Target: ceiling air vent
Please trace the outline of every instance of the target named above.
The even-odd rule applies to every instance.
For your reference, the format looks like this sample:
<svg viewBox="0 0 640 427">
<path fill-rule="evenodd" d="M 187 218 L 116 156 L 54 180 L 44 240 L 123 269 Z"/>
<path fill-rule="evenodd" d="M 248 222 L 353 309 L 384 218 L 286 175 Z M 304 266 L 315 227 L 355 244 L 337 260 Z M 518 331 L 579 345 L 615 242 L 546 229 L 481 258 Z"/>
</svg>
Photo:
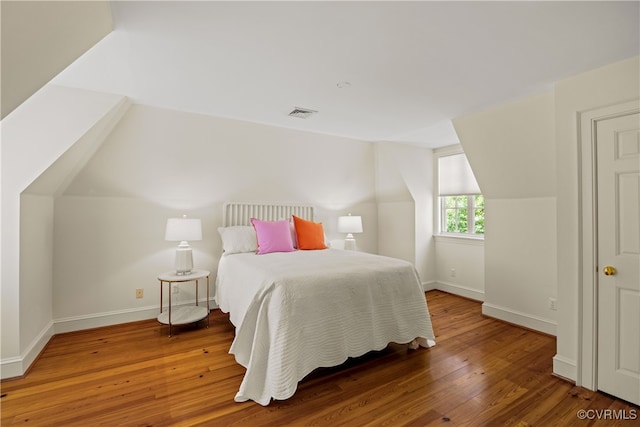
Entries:
<svg viewBox="0 0 640 427">
<path fill-rule="evenodd" d="M 316 113 L 317 113 L 317 111 L 304 108 L 296 107 L 287 115 L 294 117 L 305 119 Z"/>
</svg>

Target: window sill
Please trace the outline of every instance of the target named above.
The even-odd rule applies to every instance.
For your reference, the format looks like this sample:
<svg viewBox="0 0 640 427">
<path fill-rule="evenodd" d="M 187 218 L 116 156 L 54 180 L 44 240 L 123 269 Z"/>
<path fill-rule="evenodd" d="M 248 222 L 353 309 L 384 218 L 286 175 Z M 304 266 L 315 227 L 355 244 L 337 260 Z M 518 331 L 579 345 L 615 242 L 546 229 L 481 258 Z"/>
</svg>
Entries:
<svg viewBox="0 0 640 427">
<path fill-rule="evenodd" d="M 484 244 L 484 236 L 471 235 L 455 234 L 435 234 L 434 238 L 436 242 L 442 242 L 455 243 L 476 245 L 483 246 Z"/>
</svg>

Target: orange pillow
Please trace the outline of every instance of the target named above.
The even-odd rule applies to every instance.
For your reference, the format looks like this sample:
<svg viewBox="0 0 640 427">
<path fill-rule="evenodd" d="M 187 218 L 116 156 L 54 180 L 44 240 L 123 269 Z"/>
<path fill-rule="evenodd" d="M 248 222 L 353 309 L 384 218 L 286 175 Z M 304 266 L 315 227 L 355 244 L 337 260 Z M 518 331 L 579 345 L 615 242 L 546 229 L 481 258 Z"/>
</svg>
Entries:
<svg viewBox="0 0 640 427">
<path fill-rule="evenodd" d="M 293 214 L 294 225 L 298 243 L 298 248 L 303 250 L 326 249 L 323 227 L 322 223 L 317 223 L 305 220 L 294 215 Z"/>
</svg>

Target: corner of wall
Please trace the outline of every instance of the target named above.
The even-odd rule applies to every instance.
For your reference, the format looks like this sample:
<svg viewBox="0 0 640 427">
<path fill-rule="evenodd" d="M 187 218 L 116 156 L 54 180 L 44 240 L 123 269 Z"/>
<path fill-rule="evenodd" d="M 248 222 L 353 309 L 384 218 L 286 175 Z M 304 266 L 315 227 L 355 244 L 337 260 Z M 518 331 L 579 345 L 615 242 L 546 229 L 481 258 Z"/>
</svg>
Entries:
<svg viewBox="0 0 640 427">
<path fill-rule="evenodd" d="M 37 293 L 38 286 L 51 286 L 51 280 L 41 281 L 30 276 L 28 286 L 24 287 L 21 267 L 35 250 L 29 262 L 36 262 L 40 270 L 46 271 L 52 262 L 53 248 L 38 247 L 38 237 L 26 243 L 21 240 L 21 231 L 26 226 L 21 219 L 21 194 L 42 175 L 48 175 L 48 171 L 60 158 L 73 151 L 73 146 L 95 128 L 95 138 L 100 136 L 99 125 L 106 116 L 116 120 L 116 116 L 109 116 L 115 111 L 123 111 L 129 103 L 125 98 L 118 95 L 104 94 L 51 85 L 47 85 L 6 117 L 2 123 L 2 252 L 2 308 L 1 312 L 2 340 L 0 363 L 4 368 L 2 375 L 22 375 L 52 335 L 51 317 L 52 293 L 48 288 L 45 292 Z M 33 224 L 44 230 L 49 230 L 53 211 L 30 217 Z M 64 176 L 72 171 L 76 165 L 75 161 L 58 163 L 55 182 L 64 181 Z M 52 197 L 58 187 L 54 185 L 44 185 L 34 194 Z M 20 314 L 26 310 L 36 310 L 43 315 L 38 318 Z M 83 145 L 97 149 L 104 137 L 97 139 Z M 34 299 L 23 297 L 23 291 L 43 297 L 34 303 Z"/>
<path fill-rule="evenodd" d="M 552 370 L 553 374 L 573 382 L 575 383 L 577 376 L 577 365 L 575 361 L 560 355 L 556 354 L 553 358 L 553 368 Z"/>
</svg>

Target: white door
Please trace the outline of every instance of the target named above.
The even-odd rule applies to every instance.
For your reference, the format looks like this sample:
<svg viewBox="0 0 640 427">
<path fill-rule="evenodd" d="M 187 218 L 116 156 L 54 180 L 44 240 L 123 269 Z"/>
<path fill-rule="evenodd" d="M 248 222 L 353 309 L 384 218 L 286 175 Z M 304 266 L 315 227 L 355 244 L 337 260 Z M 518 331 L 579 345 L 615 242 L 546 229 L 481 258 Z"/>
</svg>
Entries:
<svg viewBox="0 0 640 427">
<path fill-rule="evenodd" d="M 597 379 L 598 389 L 636 404 L 640 404 L 640 113 L 635 113 L 596 122 L 597 218 L 598 309 L 598 350 Z"/>
</svg>

